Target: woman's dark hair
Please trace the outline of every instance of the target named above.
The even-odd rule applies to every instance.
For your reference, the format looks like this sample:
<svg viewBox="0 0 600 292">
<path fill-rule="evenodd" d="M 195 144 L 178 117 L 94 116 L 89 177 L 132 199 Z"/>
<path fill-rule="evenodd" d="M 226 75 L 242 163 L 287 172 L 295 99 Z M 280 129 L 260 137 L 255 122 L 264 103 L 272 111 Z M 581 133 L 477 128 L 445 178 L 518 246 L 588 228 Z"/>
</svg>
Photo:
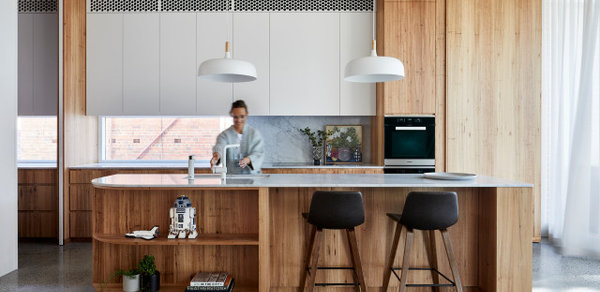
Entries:
<svg viewBox="0 0 600 292">
<path fill-rule="evenodd" d="M 248 113 L 248 108 L 246 104 L 243 100 L 236 100 L 236 101 L 232 103 L 232 104 L 230 112 L 233 111 L 234 108 L 244 108 Z"/>
</svg>

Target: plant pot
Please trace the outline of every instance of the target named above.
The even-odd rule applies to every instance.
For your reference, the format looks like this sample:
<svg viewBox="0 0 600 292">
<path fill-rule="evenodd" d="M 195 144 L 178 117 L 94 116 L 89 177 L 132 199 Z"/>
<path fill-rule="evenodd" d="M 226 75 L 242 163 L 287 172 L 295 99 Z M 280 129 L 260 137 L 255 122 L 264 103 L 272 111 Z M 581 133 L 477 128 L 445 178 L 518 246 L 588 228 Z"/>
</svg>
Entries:
<svg viewBox="0 0 600 292">
<path fill-rule="evenodd" d="M 323 147 L 319 146 L 313 146 L 312 150 L 312 154 L 314 165 L 320 165 L 321 159 L 323 155 Z"/>
<path fill-rule="evenodd" d="M 159 290 L 160 288 L 160 271 L 155 271 L 157 272 L 153 275 L 148 276 L 146 275 L 142 275 L 141 279 L 142 285 L 142 291 L 149 292 L 154 292 Z"/>
<path fill-rule="evenodd" d="M 140 289 L 140 275 L 138 274 L 131 277 L 123 274 L 122 279 L 123 291 L 129 292 L 133 292 L 141 290 Z"/>
</svg>

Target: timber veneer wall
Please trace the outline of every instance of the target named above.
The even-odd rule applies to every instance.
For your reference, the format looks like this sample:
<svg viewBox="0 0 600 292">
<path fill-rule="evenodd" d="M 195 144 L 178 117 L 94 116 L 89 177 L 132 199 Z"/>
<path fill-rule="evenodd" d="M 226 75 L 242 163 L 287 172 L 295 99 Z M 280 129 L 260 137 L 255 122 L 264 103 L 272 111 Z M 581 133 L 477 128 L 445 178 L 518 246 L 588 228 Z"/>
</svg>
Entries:
<svg viewBox="0 0 600 292">
<path fill-rule="evenodd" d="M 372 155 L 375 163 L 383 164 L 383 115 L 409 115 L 436 114 L 436 171 L 469 172 L 534 183 L 533 215 L 534 219 L 533 238 L 539 242 L 541 234 L 540 198 L 541 166 L 541 0 L 482 0 L 470 1 L 448 0 L 383 0 L 378 3 L 378 45 L 380 54 L 399 58 L 405 64 L 406 76 L 404 80 L 379 84 L 377 95 L 377 115 L 373 120 Z"/>
</svg>

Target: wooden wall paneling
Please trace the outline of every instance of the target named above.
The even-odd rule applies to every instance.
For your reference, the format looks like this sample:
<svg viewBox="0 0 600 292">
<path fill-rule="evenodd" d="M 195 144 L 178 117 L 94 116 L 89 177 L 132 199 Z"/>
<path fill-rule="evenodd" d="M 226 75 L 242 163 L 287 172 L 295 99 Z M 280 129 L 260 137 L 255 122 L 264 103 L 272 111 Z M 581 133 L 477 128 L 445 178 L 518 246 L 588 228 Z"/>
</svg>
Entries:
<svg viewBox="0 0 600 292">
<path fill-rule="evenodd" d="M 384 121 L 385 109 L 384 102 L 385 90 L 384 83 L 376 83 L 376 116 L 371 118 L 371 162 L 376 165 L 384 165 Z M 385 42 L 386 44 L 385 29 L 385 12 L 386 6 L 384 1 L 376 1 L 377 8 L 376 19 L 376 29 L 377 51 L 379 55 L 386 55 L 386 49 Z"/>
<path fill-rule="evenodd" d="M 435 114 L 436 108 L 436 1 L 412 1 L 410 2 L 384 2 L 385 7 L 384 14 L 385 55 L 398 58 L 404 63 L 406 77 L 402 80 L 387 82 L 383 85 L 385 94 L 384 101 L 386 115 L 412 114 Z"/>
<path fill-rule="evenodd" d="M 447 60 L 446 139 L 446 170 L 454 172 L 470 172 L 533 183 L 535 196 L 532 214 L 535 223 L 532 235 L 536 241 L 540 239 L 540 227 L 541 133 L 541 1 L 502 0 L 465 2 L 454 0 L 447 0 L 447 15 L 446 56 Z"/>
<path fill-rule="evenodd" d="M 308 243 L 309 225 L 301 218 L 301 213 L 308 211 L 312 194 L 317 189 L 305 188 L 270 188 L 271 224 L 271 290 L 280 291 L 297 288 L 303 271 L 302 262 Z M 383 269 L 390 252 L 395 224 L 385 214 L 389 212 L 401 212 L 408 191 L 427 189 L 389 188 L 359 188 L 364 197 L 366 222 L 357 229 L 358 245 L 368 288 L 383 287 Z M 464 286 L 474 287 L 478 285 L 478 255 L 479 189 L 451 189 L 459 193 L 459 222 L 449 230 Z M 343 233 L 333 230 L 326 230 L 320 266 L 346 266 L 350 265 L 349 250 Z M 414 245 L 410 260 L 413 267 L 426 267 L 428 263 L 423 233 L 416 230 Z M 316 282 L 329 281 L 349 282 L 353 281 L 351 274 L 343 271 L 319 271 Z M 439 232 L 437 242 L 439 266 L 442 272 L 449 274 L 450 270 L 446 259 Z M 431 281 L 431 273 L 414 271 L 409 274 L 409 283 Z M 402 239 L 396 259 L 395 266 L 400 266 L 402 262 L 402 252 L 404 244 Z M 395 278 L 390 281 L 390 287 L 398 287 L 398 282 Z M 431 291 L 428 288 L 414 291 Z"/>
<path fill-rule="evenodd" d="M 446 171 L 446 0 L 437 0 L 435 3 L 435 87 L 435 98 L 436 102 L 435 117 L 436 142 L 435 147 L 435 166 L 436 171 L 441 172 Z"/>
<path fill-rule="evenodd" d="M 64 15 L 63 24 L 63 81 L 64 85 L 63 94 L 63 144 L 63 149 L 58 149 L 62 152 L 64 160 L 63 164 L 58 166 L 64 169 L 63 183 L 63 202 L 64 212 L 63 216 L 64 228 L 63 238 L 68 240 L 70 236 L 69 231 L 70 216 L 69 181 L 68 167 L 83 164 L 97 162 L 98 129 L 97 116 L 85 116 L 86 106 L 86 70 L 85 66 L 86 58 L 86 1 L 72 0 L 65 0 L 63 6 Z"/>
</svg>

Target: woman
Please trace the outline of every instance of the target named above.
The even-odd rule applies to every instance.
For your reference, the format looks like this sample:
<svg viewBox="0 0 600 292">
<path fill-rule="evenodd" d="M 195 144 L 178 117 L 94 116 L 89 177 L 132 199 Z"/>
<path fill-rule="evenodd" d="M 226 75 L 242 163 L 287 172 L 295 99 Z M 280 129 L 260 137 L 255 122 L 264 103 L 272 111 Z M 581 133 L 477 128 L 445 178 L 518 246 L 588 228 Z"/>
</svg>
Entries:
<svg viewBox="0 0 600 292">
<path fill-rule="evenodd" d="M 233 119 L 233 125 L 219 134 L 216 141 L 216 145 L 213 148 L 213 156 L 211 160 L 211 169 L 220 162 L 223 152 L 225 146 L 231 144 L 240 144 L 240 148 L 229 148 L 227 151 L 226 168 L 228 173 L 260 173 L 264 155 L 264 146 L 262 138 L 259 132 L 250 126 L 245 124 L 248 113 L 247 106 L 243 100 L 238 100 L 232 103 L 230 114 Z"/>
</svg>

